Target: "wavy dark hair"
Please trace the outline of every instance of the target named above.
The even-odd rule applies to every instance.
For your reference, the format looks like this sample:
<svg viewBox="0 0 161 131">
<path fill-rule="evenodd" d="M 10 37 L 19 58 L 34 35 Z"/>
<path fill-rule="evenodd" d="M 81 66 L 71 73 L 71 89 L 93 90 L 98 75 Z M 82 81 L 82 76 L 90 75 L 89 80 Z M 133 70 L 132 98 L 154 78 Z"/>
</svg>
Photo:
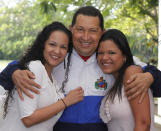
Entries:
<svg viewBox="0 0 161 131">
<path fill-rule="evenodd" d="M 123 79 L 124 73 L 128 66 L 133 65 L 134 65 L 133 56 L 130 49 L 127 38 L 126 37 L 120 30 L 114 29 L 110 29 L 103 33 L 103 34 L 99 42 L 98 47 L 96 51 L 96 57 L 98 54 L 98 49 L 100 46 L 101 42 L 108 40 L 112 40 L 117 46 L 121 51 L 122 53 L 126 58 L 126 60 L 123 65 L 118 72 L 119 72 L 119 74 L 112 88 L 108 91 L 107 95 L 108 95 L 107 99 L 111 100 L 113 102 L 114 99 L 116 95 L 116 93 L 121 100 L 122 97 L 121 92 L 123 83 Z"/>
<path fill-rule="evenodd" d="M 49 38 L 52 32 L 57 31 L 61 31 L 65 33 L 68 36 L 69 40 L 68 48 L 67 67 L 66 67 L 65 60 L 64 61 L 64 68 L 66 68 L 66 69 L 64 80 L 62 84 L 62 85 L 61 89 L 64 90 L 65 85 L 68 80 L 68 75 L 70 64 L 70 60 L 73 47 L 72 40 L 72 36 L 71 31 L 68 30 L 62 23 L 58 22 L 54 22 L 44 27 L 42 31 L 38 34 L 35 40 L 32 45 L 28 48 L 24 56 L 18 61 L 18 65 L 21 70 L 28 69 L 28 65 L 30 61 L 36 60 L 40 60 L 44 65 L 45 61 L 43 54 L 44 49 L 45 45 L 45 43 Z M 4 117 L 6 116 L 7 112 L 7 110 L 9 98 L 12 98 L 13 90 L 10 90 L 6 99 L 4 106 Z"/>
</svg>

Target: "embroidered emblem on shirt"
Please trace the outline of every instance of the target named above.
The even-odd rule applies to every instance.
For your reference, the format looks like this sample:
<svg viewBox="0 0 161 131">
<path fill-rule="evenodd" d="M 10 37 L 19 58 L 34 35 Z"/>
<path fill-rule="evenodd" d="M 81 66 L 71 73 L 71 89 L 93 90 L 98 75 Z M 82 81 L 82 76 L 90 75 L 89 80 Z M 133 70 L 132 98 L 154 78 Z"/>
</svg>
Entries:
<svg viewBox="0 0 161 131">
<path fill-rule="evenodd" d="M 107 87 L 107 83 L 104 79 L 103 81 L 103 77 L 99 77 L 101 78 L 96 80 L 98 81 L 95 82 L 95 88 L 98 89 L 104 89 L 104 91 Z"/>
</svg>

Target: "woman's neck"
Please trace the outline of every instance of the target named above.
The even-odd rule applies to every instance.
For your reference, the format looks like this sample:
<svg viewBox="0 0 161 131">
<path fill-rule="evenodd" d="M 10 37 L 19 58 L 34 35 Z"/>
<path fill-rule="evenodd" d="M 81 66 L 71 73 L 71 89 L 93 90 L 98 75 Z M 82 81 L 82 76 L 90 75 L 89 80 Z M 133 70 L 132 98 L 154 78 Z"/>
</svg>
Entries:
<svg viewBox="0 0 161 131">
<path fill-rule="evenodd" d="M 113 73 L 114 78 L 117 79 L 119 74 L 120 73 L 117 72 Z"/>
</svg>

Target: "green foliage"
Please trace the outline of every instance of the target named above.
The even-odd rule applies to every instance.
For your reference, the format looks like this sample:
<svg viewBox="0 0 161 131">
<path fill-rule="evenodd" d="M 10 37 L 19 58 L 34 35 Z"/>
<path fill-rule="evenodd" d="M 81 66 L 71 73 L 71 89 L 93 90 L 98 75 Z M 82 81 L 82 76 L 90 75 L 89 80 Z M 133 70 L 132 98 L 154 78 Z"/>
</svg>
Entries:
<svg viewBox="0 0 161 131">
<path fill-rule="evenodd" d="M 114 16 L 112 17 L 105 17 L 105 27 L 108 28 L 116 28 L 121 30 L 125 33 L 128 38 L 133 54 L 141 58 L 144 62 L 151 63 L 156 65 L 157 64 L 157 60 L 158 36 L 158 0 L 117 0 L 121 2 L 116 3 L 118 4 L 113 5 L 112 10 L 110 9 L 111 10 L 109 16 Z"/>
<path fill-rule="evenodd" d="M 32 43 L 33 39 L 35 39 L 36 36 L 41 27 L 42 26 L 38 23 L 41 19 L 37 10 L 33 8 L 32 4 L 28 1 L 24 0 L 15 7 L 11 8 L 6 7 L 0 8 L 0 37 L 1 35 L 0 42 L 0 59 L 19 59 L 23 54 L 25 49 Z M 34 14 L 34 19 L 33 17 Z"/>
<path fill-rule="evenodd" d="M 99 9 L 102 13 L 104 17 L 105 25 L 105 29 L 111 28 L 115 28 L 119 29 L 125 33 L 129 41 L 130 46 L 134 55 L 140 57 L 143 61 L 147 62 L 151 62 L 155 65 L 157 60 L 158 32 L 158 0 L 21 0 L 16 6 L 12 8 L 4 7 L 0 6 L 0 52 L 0 59 L 17 59 L 21 57 L 24 52 L 25 48 L 27 48 L 32 42 L 35 39 L 36 35 L 40 29 L 47 24 L 51 23 L 53 21 L 59 21 L 63 22 L 67 26 L 69 26 L 71 22 L 73 14 L 80 6 L 92 5 Z M 4 3 L 0 3 L 1 6 Z"/>
</svg>

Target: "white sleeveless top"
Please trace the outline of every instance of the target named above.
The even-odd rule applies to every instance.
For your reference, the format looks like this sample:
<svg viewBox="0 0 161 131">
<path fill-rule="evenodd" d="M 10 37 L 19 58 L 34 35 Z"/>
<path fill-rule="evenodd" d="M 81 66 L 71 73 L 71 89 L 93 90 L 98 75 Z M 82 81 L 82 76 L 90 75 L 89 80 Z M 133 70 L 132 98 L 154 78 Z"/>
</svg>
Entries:
<svg viewBox="0 0 161 131">
<path fill-rule="evenodd" d="M 133 131 L 134 127 L 134 119 L 132 111 L 129 103 L 127 98 L 124 94 L 124 86 L 122 89 L 122 98 L 120 101 L 117 95 L 115 96 L 114 101 L 113 103 L 109 101 L 110 100 L 105 101 L 107 97 L 106 95 L 102 101 L 100 109 L 100 116 L 104 123 L 107 123 L 108 131 Z M 153 97 L 151 91 L 149 90 L 150 105 L 151 115 L 151 126 L 150 131 L 155 131 L 154 124 L 154 112 Z"/>
</svg>

